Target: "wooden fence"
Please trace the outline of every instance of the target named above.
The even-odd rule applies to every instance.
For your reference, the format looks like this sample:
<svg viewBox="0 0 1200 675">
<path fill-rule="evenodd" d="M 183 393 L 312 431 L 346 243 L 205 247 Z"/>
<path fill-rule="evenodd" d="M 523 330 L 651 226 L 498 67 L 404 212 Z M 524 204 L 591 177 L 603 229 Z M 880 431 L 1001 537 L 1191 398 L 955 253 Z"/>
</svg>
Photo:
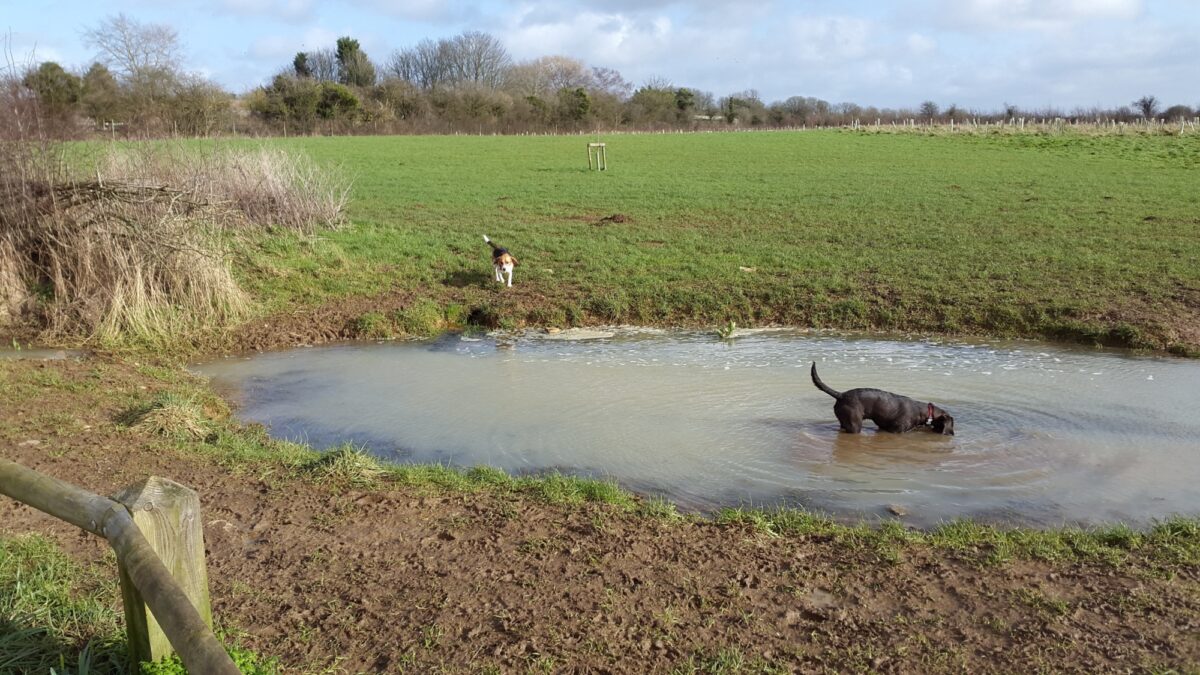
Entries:
<svg viewBox="0 0 1200 675">
<path fill-rule="evenodd" d="M 176 651 L 189 672 L 237 675 L 239 671 L 212 631 L 198 494 L 168 479 L 151 477 L 122 491 L 112 500 L 0 457 L 0 492 L 68 523 L 105 538 L 115 551 L 119 567 L 128 638 L 130 667 L 135 673 L 140 661 L 154 661 Z"/>
</svg>

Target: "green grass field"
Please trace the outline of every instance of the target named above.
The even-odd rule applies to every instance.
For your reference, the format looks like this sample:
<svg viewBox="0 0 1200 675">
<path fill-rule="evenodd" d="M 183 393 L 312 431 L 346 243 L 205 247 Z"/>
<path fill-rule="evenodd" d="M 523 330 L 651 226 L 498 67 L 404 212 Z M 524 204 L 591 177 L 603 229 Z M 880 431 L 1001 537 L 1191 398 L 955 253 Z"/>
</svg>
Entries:
<svg viewBox="0 0 1200 675">
<path fill-rule="evenodd" d="M 360 137 L 281 139 L 272 142 L 342 166 L 354 182 L 349 226 L 314 241 L 280 236 L 259 242 L 241 270 L 243 281 L 271 310 L 316 304 L 338 297 L 404 291 L 447 305 L 483 308 L 500 325 L 624 322 L 663 325 L 769 324 L 1059 338 L 1194 352 L 1200 343 L 1200 136 L 974 135 L 811 131 L 607 136 L 610 171 L 587 171 L 584 137 Z M 520 260 L 513 290 L 494 288 L 483 232 L 510 248 Z"/>
</svg>

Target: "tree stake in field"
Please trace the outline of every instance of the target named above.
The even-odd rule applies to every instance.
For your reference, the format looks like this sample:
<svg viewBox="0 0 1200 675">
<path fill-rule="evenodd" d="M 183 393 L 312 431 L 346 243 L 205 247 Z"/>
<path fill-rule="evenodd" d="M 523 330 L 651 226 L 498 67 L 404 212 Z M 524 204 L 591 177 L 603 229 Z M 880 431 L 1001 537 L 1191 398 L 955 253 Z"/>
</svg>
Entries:
<svg viewBox="0 0 1200 675">
<path fill-rule="evenodd" d="M 595 170 L 603 171 L 607 169 L 606 156 L 606 143 L 587 143 L 589 170 L 593 170 L 593 157 L 595 158 L 594 163 Z"/>
</svg>

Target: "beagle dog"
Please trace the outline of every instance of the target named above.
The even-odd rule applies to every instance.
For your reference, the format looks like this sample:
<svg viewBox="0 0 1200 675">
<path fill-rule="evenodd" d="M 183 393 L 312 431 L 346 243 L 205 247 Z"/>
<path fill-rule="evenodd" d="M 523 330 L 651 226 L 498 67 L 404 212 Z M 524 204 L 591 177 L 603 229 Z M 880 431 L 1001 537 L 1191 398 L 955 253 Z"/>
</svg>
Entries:
<svg viewBox="0 0 1200 675">
<path fill-rule="evenodd" d="M 506 248 L 498 246 L 485 234 L 483 237 L 484 241 L 490 245 L 492 249 L 492 259 L 496 281 L 503 283 L 505 282 L 504 275 L 507 275 L 507 286 L 512 287 L 512 281 L 513 269 L 518 262 L 509 252 Z"/>
</svg>

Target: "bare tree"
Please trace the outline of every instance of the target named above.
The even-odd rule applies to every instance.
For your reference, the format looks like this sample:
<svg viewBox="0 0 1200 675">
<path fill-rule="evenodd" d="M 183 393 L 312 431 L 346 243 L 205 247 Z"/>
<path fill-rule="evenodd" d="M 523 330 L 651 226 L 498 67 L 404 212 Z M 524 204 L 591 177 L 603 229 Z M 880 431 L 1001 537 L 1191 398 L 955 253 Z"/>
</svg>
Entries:
<svg viewBox="0 0 1200 675">
<path fill-rule="evenodd" d="M 556 55 L 543 57 L 511 67 L 508 72 L 506 79 L 510 90 L 522 96 L 535 96 L 541 98 L 548 98 L 563 89 L 592 89 L 595 85 L 591 71 L 580 61 L 566 56 Z"/>
<path fill-rule="evenodd" d="M 452 80 L 456 83 L 470 83 L 496 89 L 502 84 L 503 78 L 512 61 L 505 48 L 496 38 L 486 33 L 475 31 L 467 31 L 450 40 L 446 51 L 450 59 L 449 68 Z"/>
<path fill-rule="evenodd" d="M 394 50 L 387 58 L 383 65 L 383 80 L 399 80 L 412 84 L 416 84 L 416 74 L 415 63 L 412 57 L 413 50 Z"/>
<path fill-rule="evenodd" d="M 611 94 L 621 99 L 627 98 L 632 90 L 632 86 L 617 70 L 603 67 L 592 67 L 591 77 L 595 88 L 599 91 Z"/>
<path fill-rule="evenodd" d="M 719 112 L 716 102 L 716 98 L 712 92 L 693 89 L 695 96 L 695 107 L 697 112 L 709 116 L 717 115 Z"/>
<path fill-rule="evenodd" d="M 99 61 L 106 64 L 120 76 L 132 82 L 152 77 L 160 73 L 173 73 L 178 70 L 181 59 L 181 47 L 176 30 L 165 24 L 143 24 L 122 14 L 105 18 L 97 27 L 83 31 L 84 44 L 100 50 Z"/>
<path fill-rule="evenodd" d="M 655 75 L 648 78 L 640 89 L 657 90 L 673 90 L 675 87 L 672 81 L 668 78 Z"/>
<path fill-rule="evenodd" d="M 414 47 L 394 52 L 389 59 L 386 70 L 390 76 L 409 82 L 423 90 L 432 90 L 443 84 L 448 83 L 451 79 L 449 43 L 445 40 L 435 41 L 426 38 Z"/>
<path fill-rule="evenodd" d="M 1164 119 L 1178 121 L 1193 118 L 1196 113 L 1192 108 L 1186 105 L 1178 104 L 1167 108 L 1163 115 Z"/>
<path fill-rule="evenodd" d="M 508 91 L 521 97 L 535 97 L 544 98 L 549 91 L 548 76 L 537 60 L 510 65 L 505 77 L 505 86 Z"/>
<path fill-rule="evenodd" d="M 566 56 L 548 56 L 540 60 L 548 76 L 549 87 L 554 91 L 563 89 L 590 88 L 594 86 L 591 72 L 583 62 Z"/>
<path fill-rule="evenodd" d="M 1156 97 L 1152 96 L 1143 96 L 1133 102 L 1133 106 L 1141 113 L 1144 118 L 1149 119 L 1153 119 L 1157 113 L 1159 103 Z"/>
<path fill-rule="evenodd" d="M 809 116 L 816 113 L 815 99 L 801 96 L 791 96 L 780 104 L 782 111 L 788 116 L 792 118 L 791 122 L 807 123 Z"/>
<path fill-rule="evenodd" d="M 312 78 L 321 81 L 338 81 L 339 67 L 336 51 L 327 48 L 313 51 L 308 53 L 306 63 Z"/>
<path fill-rule="evenodd" d="M 832 110 L 843 117 L 843 122 L 847 122 L 862 116 L 863 107 L 853 102 L 843 102 L 833 105 Z"/>
<path fill-rule="evenodd" d="M 920 103 L 919 112 L 920 116 L 925 119 L 933 119 L 938 117 L 940 110 L 938 105 L 932 101 L 928 100 Z"/>
</svg>

